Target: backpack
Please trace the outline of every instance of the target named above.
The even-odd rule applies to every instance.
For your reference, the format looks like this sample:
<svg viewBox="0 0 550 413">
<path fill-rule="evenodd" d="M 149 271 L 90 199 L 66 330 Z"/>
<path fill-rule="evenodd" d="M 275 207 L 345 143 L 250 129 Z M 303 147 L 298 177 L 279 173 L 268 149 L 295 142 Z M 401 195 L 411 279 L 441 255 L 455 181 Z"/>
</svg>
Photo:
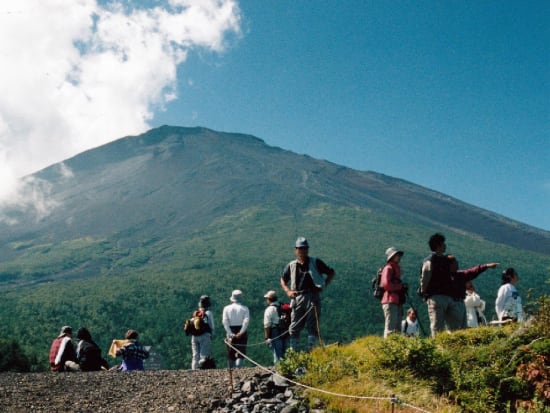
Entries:
<svg viewBox="0 0 550 413">
<path fill-rule="evenodd" d="M 376 275 L 372 280 L 371 282 L 372 288 L 372 293 L 375 299 L 381 300 L 383 296 L 385 291 L 381 285 L 381 279 L 383 267 L 380 267 Z"/>
<path fill-rule="evenodd" d="M 197 310 L 193 312 L 193 313 L 191 318 L 185 320 L 184 325 L 184 331 L 186 335 L 201 335 L 208 332 L 211 332 L 211 329 L 208 323 L 208 318 L 205 310 Z"/>
<path fill-rule="evenodd" d="M 281 303 L 280 305 L 276 306 L 279 317 L 279 323 L 278 328 L 282 339 L 283 339 L 289 336 L 289 327 L 291 323 L 291 308 L 290 304 L 286 303 Z"/>
<path fill-rule="evenodd" d="M 432 255 L 429 255 L 423 262 L 420 266 L 419 271 L 419 284 L 417 290 L 417 294 L 423 301 L 427 301 L 428 297 L 429 297 L 427 293 L 423 293 L 421 289 L 422 289 L 422 270 L 425 262 L 428 261 L 432 262 Z M 426 288 L 428 289 L 430 284 L 429 282 Z"/>
</svg>

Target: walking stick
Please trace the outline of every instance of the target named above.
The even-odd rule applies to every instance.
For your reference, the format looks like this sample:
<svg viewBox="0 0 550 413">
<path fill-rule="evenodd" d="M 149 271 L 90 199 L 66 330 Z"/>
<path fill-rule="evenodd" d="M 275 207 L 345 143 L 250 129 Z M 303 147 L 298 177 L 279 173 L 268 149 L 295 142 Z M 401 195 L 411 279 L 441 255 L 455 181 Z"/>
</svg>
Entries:
<svg viewBox="0 0 550 413">
<path fill-rule="evenodd" d="M 226 348 L 227 354 L 226 359 L 227 357 L 227 365 L 229 376 L 229 384 L 230 398 L 234 397 L 233 396 L 233 382 L 232 367 L 232 363 L 230 359 L 230 343 L 228 339 L 225 339 Z"/>
<path fill-rule="evenodd" d="M 421 324 L 420 316 L 417 310 L 412 303 L 412 301 L 410 297 L 409 298 L 408 290 L 406 294 L 407 300 L 409 303 L 410 307 L 414 310 L 417 315 L 417 321 L 421 331 L 422 332 L 424 336 L 429 336 L 427 335 L 422 323 Z"/>
</svg>

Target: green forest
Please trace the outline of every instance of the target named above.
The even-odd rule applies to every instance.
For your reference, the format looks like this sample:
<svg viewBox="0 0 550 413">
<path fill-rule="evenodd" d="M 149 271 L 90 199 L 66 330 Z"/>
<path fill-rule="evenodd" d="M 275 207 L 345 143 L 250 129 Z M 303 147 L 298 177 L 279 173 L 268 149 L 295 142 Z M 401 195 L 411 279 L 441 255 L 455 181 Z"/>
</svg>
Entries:
<svg viewBox="0 0 550 413">
<path fill-rule="evenodd" d="M 284 215 L 269 205 L 247 209 L 215 221 L 205 228 L 182 237 L 136 239 L 131 248 L 120 240 L 133 237 L 128 232 L 101 239 L 90 237 L 50 244 L 42 238 L 18 240 L 9 246 L 15 253 L 0 263 L 0 349 L 3 360 L 9 354 L 29 371 L 44 371 L 48 369 L 48 351 L 61 326 L 87 327 L 106 355 L 112 339 L 122 338 L 128 328 L 137 329 L 143 344 L 150 346 L 162 360 L 162 369 L 189 369 L 191 362 L 190 338 L 183 333 L 183 322 L 196 307 L 200 295 L 207 294 L 212 298 L 216 327 L 214 338 L 214 354 L 218 367 L 225 367 L 224 335 L 220 315 L 234 289 L 242 289 L 244 302 L 250 309 L 249 356 L 263 365 L 271 364 L 271 352 L 263 343 L 262 319 L 265 306 L 264 293 L 272 288 L 282 295 L 279 279 L 284 266 L 293 258 L 293 242 L 299 234 L 307 237 L 311 245 L 310 255 L 321 258 L 337 272 L 333 283 L 322 293 L 321 334 L 324 343 L 349 343 L 358 338 L 371 335 L 382 336 L 383 314 L 379 302 L 371 296 L 370 281 L 385 260 L 384 251 L 390 244 L 406 252 L 401 262 L 403 278 L 410 286 L 409 303 L 418 308 L 421 322 L 428 328 L 425 304 L 415 295 L 422 259 L 429 254 L 428 237 L 436 231 L 446 234 L 449 253 L 456 255 L 462 268 L 489 262 L 500 262 L 500 268 L 487 271 L 473 282 L 487 305 L 486 315 L 489 320 L 494 317 L 494 302 L 504 267 L 515 267 L 520 277 L 518 287 L 528 313 L 536 311 L 536 299 L 544 294 L 550 295 L 550 256 L 492 243 L 473 235 L 452 229 L 417 225 L 365 209 L 341 207 L 320 204 L 293 215 Z M 105 356 L 112 366 L 118 361 Z M 2 371 L 13 368 L 0 364 Z"/>
</svg>

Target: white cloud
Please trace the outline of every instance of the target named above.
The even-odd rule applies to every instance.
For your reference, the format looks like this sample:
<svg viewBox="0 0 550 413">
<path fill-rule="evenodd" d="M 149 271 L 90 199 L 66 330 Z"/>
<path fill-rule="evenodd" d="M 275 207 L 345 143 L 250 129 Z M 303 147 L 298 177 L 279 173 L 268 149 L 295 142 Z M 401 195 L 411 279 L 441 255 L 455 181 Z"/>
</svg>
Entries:
<svg viewBox="0 0 550 413">
<path fill-rule="evenodd" d="M 202 48 L 222 52 L 230 36 L 240 35 L 240 13 L 236 0 L 179 0 L 157 1 L 149 8 L 136 6 L 136 2 L 98 2 L 94 0 L 1 0 L 0 5 L 0 58 L 2 62 L 0 81 L 0 178 L 3 185 L 0 189 L 0 199 L 18 199 L 29 192 L 16 187 L 13 180 L 80 152 L 100 145 L 122 136 L 140 133 L 149 128 L 148 122 L 153 118 L 154 112 L 170 101 L 177 98 L 177 66 L 184 63 L 191 49 Z"/>
</svg>

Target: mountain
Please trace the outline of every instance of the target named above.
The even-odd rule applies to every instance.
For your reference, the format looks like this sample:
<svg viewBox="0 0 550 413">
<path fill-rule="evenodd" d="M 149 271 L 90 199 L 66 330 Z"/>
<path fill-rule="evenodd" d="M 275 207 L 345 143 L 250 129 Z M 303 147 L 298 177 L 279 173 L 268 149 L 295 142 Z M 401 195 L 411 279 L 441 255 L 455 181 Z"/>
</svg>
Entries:
<svg viewBox="0 0 550 413">
<path fill-rule="evenodd" d="M 401 262 L 403 278 L 415 292 L 420 264 L 429 251 L 427 240 L 436 230 L 447 235 L 449 253 L 457 255 L 463 268 L 486 262 L 500 262 L 502 267 L 513 266 L 521 276 L 520 293 L 528 303 L 529 288 L 540 294 L 550 294 L 550 232 L 525 225 L 407 181 L 368 171 L 359 171 L 266 145 L 262 140 L 249 135 L 216 132 L 208 129 L 164 126 L 138 136 L 130 136 L 80 154 L 24 178 L 26 193 L 34 202 L 0 211 L 0 338 L 16 338 L 33 361 L 35 371 L 48 368 L 44 349 L 62 325 L 86 326 L 105 351 L 113 338 L 120 338 L 128 328 L 137 329 L 146 344 L 153 346 L 167 368 L 181 368 L 190 366 L 189 341 L 182 332 L 182 320 L 195 308 L 199 295 L 210 294 L 219 329 L 222 309 L 234 289 L 241 289 L 252 314 L 249 342 L 256 343 L 249 352 L 257 360 L 269 362 L 270 356 L 263 343 L 262 318 L 265 291 L 273 289 L 282 295 L 279 280 L 283 266 L 293 258 L 293 243 L 297 236 L 308 237 L 313 255 L 321 258 L 336 270 L 335 280 L 323 294 L 321 324 L 324 342 L 346 342 L 368 334 L 382 334 L 383 316 L 379 303 L 370 296 L 370 280 L 385 260 L 384 251 L 390 244 L 406 252 Z M 476 280 L 476 288 L 487 302 L 487 319 L 492 319 L 492 304 L 500 283 L 500 270 L 489 270 Z M 409 305 L 416 305 L 427 328 L 425 306 L 411 293 Z M 220 361 L 224 356 L 223 340 L 214 342 L 214 355 Z"/>
<path fill-rule="evenodd" d="M 2 243 L 40 236 L 56 242 L 84 236 L 105 237 L 128 234 L 127 243 L 132 244 L 137 237 L 180 236 L 203 227 L 215 219 L 254 206 L 269 206 L 288 214 L 320 203 L 365 209 L 387 213 L 404 220 L 437 228 L 447 228 L 491 241 L 523 249 L 545 253 L 550 252 L 550 233 L 512 220 L 403 180 L 368 171 L 359 171 L 266 145 L 262 140 L 249 135 L 222 133 L 203 128 L 187 128 L 164 126 L 139 136 L 127 137 L 88 151 L 39 172 L 32 177 L 49 188 L 50 212 L 37 221 L 30 212 L 23 214 L 19 210 L 5 211 L 6 217 L 15 224 L 1 226 L 0 239 Z"/>
</svg>

